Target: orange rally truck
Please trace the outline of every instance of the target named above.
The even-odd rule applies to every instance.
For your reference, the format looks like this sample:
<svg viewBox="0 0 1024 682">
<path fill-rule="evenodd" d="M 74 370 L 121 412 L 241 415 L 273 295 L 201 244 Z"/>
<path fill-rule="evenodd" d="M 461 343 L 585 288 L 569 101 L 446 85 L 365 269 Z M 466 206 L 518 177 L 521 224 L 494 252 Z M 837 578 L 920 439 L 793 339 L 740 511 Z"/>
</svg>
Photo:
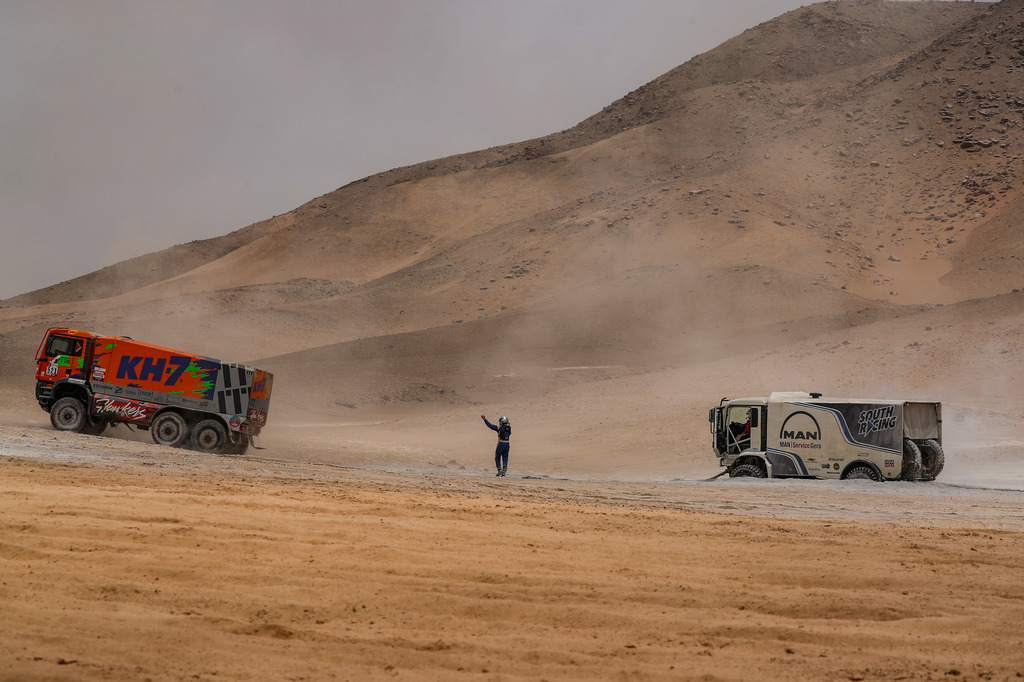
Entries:
<svg viewBox="0 0 1024 682">
<path fill-rule="evenodd" d="M 36 353 L 36 398 L 56 429 L 98 435 L 109 425 L 124 423 L 150 432 L 155 443 L 177 447 L 190 447 L 204 453 L 242 454 L 266 424 L 274 375 L 256 367 L 223 361 L 137 341 L 125 336 L 102 336 L 93 332 L 54 326 L 47 331 Z"/>
</svg>

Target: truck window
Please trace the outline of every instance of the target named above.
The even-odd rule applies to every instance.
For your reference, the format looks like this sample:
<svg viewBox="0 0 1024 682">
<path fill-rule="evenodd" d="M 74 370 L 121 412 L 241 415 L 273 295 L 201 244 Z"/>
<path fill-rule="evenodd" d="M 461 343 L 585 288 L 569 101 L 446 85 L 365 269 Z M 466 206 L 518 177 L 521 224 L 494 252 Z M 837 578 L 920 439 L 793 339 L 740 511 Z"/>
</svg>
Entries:
<svg viewBox="0 0 1024 682">
<path fill-rule="evenodd" d="M 747 407 L 732 407 L 729 411 L 729 424 L 734 433 L 738 432 L 742 432 L 749 429 L 751 418 L 751 408 Z"/>
<path fill-rule="evenodd" d="M 82 354 L 84 345 L 81 339 L 53 335 L 47 343 L 46 352 L 46 357 L 51 358 L 60 355 L 65 355 L 79 358 Z"/>
<path fill-rule="evenodd" d="M 750 447 L 750 438 L 751 420 L 754 415 L 752 407 L 730 407 L 728 411 L 727 427 L 728 431 L 728 443 L 727 452 L 737 454 Z"/>
</svg>

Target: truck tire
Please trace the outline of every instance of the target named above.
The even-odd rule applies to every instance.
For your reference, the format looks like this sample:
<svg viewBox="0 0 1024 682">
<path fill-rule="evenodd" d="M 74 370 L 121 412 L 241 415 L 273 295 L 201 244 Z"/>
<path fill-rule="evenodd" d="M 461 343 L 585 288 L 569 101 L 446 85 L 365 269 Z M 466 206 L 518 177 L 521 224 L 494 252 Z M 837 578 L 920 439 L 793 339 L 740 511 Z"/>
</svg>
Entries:
<svg viewBox="0 0 1024 682">
<path fill-rule="evenodd" d="M 166 411 L 157 416 L 151 424 L 151 432 L 152 438 L 156 444 L 172 447 L 179 447 L 188 439 L 189 432 L 187 423 L 181 415 L 173 411 Z"/>
<path fill-rule="evenodd" d="M 55 401 L 50 410 L 50 422 L 56 430 L 77 432 L 81 431 L 88 422 L 86 408 L 82 401 L 75 397 L 68 396 Z"/>
<path fill-rule="evenodd" d="M 847 480 L 863 480 L 880 481 L 880 477 L 873 467 L 865 465 L 858 465 L 851 468 L 843 478 Z"/>
<path fill-rule="evenodd" d="M 765 478 L 766 476 L 764 471 L 760 467 L 755 464 L 748 463 L 735 466 L 730 472 L 730 477 L 744 477 Z"/>
<path fill-rule="evenodd" d="M 913 481 L 918 479 L 921 473 L 922 463 L 922 454 L 916 443 L 909 438 L 904 438 L 903 443 L 903 464 L 900 476 L 900 480 L 909 481 Z"/>
<path fill-rule="evenodd" d="M 213 453 L 221 451 L 227 441 L 227 432 L 223 423 L 216 419 L 208 419 L 200 422 L 196 425 L 192 432 L 191 439 L 192 448 L 198 451 L 208 453 Z"/>
<path fill-rule="evenodd" d="M 944 452 L 940 444 L 936 440 L 928 439 L 921 442 L 919 446 L 922 462 L 921 473 L 922 477 L 932 480 L 937 477 L 944 467 Z"/>
</svg>

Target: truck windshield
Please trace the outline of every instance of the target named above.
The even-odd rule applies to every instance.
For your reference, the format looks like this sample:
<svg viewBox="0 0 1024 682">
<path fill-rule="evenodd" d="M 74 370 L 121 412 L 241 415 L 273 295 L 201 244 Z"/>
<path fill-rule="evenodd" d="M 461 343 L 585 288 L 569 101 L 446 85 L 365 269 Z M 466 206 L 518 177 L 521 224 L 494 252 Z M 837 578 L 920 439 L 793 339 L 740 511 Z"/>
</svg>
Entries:
<svg viewBox="0 0 1024 682">
<path fill-rule="evenodd" d="M 59 355 L 64 355 L 78 357 L 82 355 L 83 347 L 83 343 L 81 339 L 58 336 L 51 337 L 47 344 L 46 351 L 46 357 L 55 357 Z"/>
</svg>

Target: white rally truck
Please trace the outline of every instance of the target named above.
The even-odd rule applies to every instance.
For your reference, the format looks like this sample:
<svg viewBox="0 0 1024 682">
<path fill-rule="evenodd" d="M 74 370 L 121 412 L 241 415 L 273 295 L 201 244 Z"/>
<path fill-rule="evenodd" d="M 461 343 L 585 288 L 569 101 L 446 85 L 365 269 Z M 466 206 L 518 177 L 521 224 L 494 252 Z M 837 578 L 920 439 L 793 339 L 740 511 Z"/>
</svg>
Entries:
<svg viewBox="0 0 1024 682">
<path fill-rule="evenodd" d="M 731 477 L 789 477 L 885 480 L 934 480 L 944 466 L 945 457 L 941 444 L 941 403 L 920 401 L 825 398 L 820 393 L 776 392 L 765 398 L 723 399 L 709 413 L 714 452 Z"/>
</svg>

